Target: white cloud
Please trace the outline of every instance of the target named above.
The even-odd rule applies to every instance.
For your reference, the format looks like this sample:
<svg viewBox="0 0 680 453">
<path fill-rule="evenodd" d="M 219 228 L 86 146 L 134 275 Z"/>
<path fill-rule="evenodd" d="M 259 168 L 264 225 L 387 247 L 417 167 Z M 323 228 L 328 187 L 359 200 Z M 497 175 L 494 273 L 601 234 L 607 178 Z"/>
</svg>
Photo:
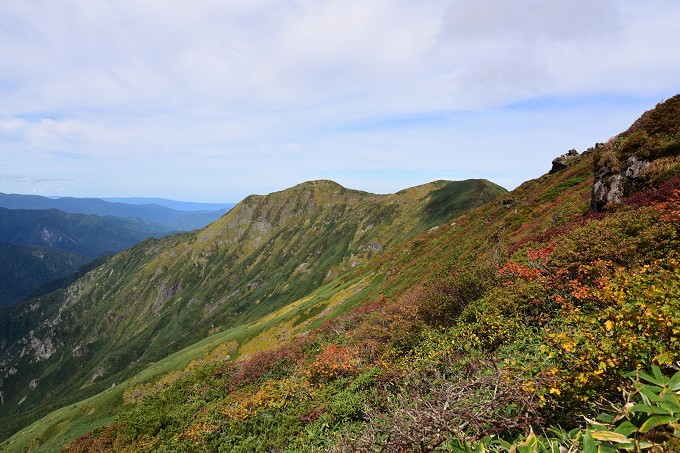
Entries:
<svg viewBox="0 0 680 453">
<path fill-rule="evenodd" d="M 571 108 L 571 114 L 591 116 L 563 135 L 578 141 L 595 133 L 584 125 L 634 116 L 676 90 L 680 63 L 680 4 L 674 0 L 575 0 L 564 2 L 538 0 L 427 0 L 203 0 L 194 2 L 74 0 L 67 2 L 4 0 L 0 7 L 0 162 L 14 173 L 27 174 L 30 167 L 63 173 L 89 184 L 78 190 L 144 190 L 143 181 L 173 190 L 163 182 L 169 173 L 200 185 L 239 186 L 238 196 L 258 184 L 332 173 L 356 174 L 347 180 L 372 182 L 363 170 L 396 169 L 422 171 L 444 167 L 483 175 L 495 159 L 518 179 L 534 175 L 511 168 L 514 161 L 495 155 L 490 146 L 524 149 L 533 132 L 529 117 L 505 106 L 537 99 L 592 99 L 590 108 Z M 539 114 L 547 130 L 559 132 L 560 116 L 552 111 Z M 620 116 L 607 98 L 635 99 Z M 496 127 L 497 141 L 489 141 L 484 127 Z M 114 183 L 123 173 L 131 178 L 127 186 Z M 519 132 L 503 127 L 504 123 L 526 128 Z M 612 119 L 602 120 L 603 109 Z"/>
</svg>

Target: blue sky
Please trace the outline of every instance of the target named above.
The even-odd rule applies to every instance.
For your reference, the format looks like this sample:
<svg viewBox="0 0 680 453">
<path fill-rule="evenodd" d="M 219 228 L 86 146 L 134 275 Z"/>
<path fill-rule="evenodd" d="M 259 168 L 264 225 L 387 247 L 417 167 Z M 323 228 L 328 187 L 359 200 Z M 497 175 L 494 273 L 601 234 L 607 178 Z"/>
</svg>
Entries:
<svg viewBox="0 0 680 453">
<path fill-rule="evenodd" d="M 642 112 L 680 91 L 680 3 L 676 0 L 555 0 L 200 0 L 189 2 L 158 0 L 72 0 L 64 2 L 41 0 L 3 0 L 0 4 L 0 192 L 79 196 L 150 196 L 192 201 L 231 202 L 253 193 L 268 193 L 311 179 L 332 179 L 348 187 L 385 194 L 436 179 L 487 178 L 510 189 L 549 170 L 552 158 L 572 148 L 583 150 L 626 129 Z"/>
</svg>

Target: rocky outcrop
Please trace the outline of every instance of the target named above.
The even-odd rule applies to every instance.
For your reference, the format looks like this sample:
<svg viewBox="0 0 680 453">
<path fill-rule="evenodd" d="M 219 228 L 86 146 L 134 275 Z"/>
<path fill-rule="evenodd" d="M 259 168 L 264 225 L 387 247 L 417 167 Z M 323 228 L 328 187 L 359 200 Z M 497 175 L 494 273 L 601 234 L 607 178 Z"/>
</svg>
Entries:
<svg viewBox="0 0 680 453">
<path fill-rule="evenodd" d="M 20 342 L 25 345 L 20 352 L 20 358 L 33 352 L 36 363 L 50 358 L 57 351 L 57 347 L 53 342 L 50 333 L 42 340 L 35 336 L 33 329 L 29 333 L 28 337 L 23 338 Z"/>
<path fill-rule="evenodd" d="M 610 203 L 616 203 L 640 190 L 659 184 L 675 175 L 680 174 L 680 95 L 676 95 L 642 115 L 627 131 L 609 140 L 606 144 L 595 146 L 594 170 L 595 176 L 591 200 L 591 211 L 600 212 Z"/>
<path fill-rule="evenodd" d="M 627 166 L 618 171 L 609 167 L 595 173 L 595 178 L 592 191 L 591 204 L 591 210 L 597 212 L 602 211 L 607 204 L 620 202 L 622 198 L 629 196 L 644 187 L 646 183 L 646 175 L 645 170 L 649 168 L 651 162 L 632 155 L 627 160 Z"/>
<path fill-rule="evenodd" d="M 183 291 L 181 284 L 177 283 L 172 285 L 167 282 L 168 281 L 164 281 L 160 284 L 158 296 L 151 309 L 154 314 L 158 313 L 162 307 L 165 302 L 170 298 Z"/>
<path fill-rule="evenodd" d="M 562 155 L 555 158 L 552 162 L 552 167 L 548 174 L 555 174 L 578 162 L 586 155 L 595 153 L 595 177 L 592 190 L 591 205 L 591 211 L 601 212 L 608 203 L 619 203 L 621 199 L 631 195 L 646 186 L 649 176 L 647 171 L 650 167 L 652 161 L 634 154 L 629 155 L 624 162 L 602 159 L 602 154 L 615 154 L 619 136 L 612 139 L 607 144 L 598 143 L 579 154 L 578 150 L 572 149 Z M 511 201 L 503 200 L 504 204 L 510 205 Z"/>
<path fill-rule="evenodd" d="M 552 167 L 548 174 L 553 174 L 563 170 L 567 168 L 574 163 L 580 161 L 581 158 L 579 154 L 575 149 L 570 149 L 567 153 L 557 157 L 552 161 Z"/>
</svg>

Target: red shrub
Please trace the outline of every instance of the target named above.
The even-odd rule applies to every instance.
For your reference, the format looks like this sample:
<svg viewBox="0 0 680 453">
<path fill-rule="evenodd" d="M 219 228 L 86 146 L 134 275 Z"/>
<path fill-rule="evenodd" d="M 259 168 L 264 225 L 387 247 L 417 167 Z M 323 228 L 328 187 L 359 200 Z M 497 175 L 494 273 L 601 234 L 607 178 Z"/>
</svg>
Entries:
<svg viewBox="0 0 680 453">
<path fill-rule="evenodd" d="M 303 356 L 304 339 L 299 339 L 291 343 L 286 343 L 275 349 L 261 352 L 255 354 L 249 358 L 233 364 L 233 372 L 231 376 L 231 382 L 233 387 L 239 387 L 243 385 L 255 383 L 266 375 L 278 371 L 282 372 L 297 363 Z"/>
<path fill-rule="evenodd" d="M 678 199 L 680 192 L 680 176 L 675 176 L 670 179 L 658 187 L 640 191 L 622 200 L 624 204 L 637 207 L 654 205 L 667 202 Z"/>
<path fill-rule="evenodd" d="M 578 227 L 583 226 L 591 222 L 601 220 L 605 217 L 605 213 L 600 213 L 591 212 L 578 217 L 567 223 L 546 230 L 542 232 L 527 236 L 520 239 L 508 249 L 508 254 L 511 255 L 518 250 L 527 244 L 532 243 L 544 243 L 550 241 L 555 238 L 566 234 Z"/>
</svg>

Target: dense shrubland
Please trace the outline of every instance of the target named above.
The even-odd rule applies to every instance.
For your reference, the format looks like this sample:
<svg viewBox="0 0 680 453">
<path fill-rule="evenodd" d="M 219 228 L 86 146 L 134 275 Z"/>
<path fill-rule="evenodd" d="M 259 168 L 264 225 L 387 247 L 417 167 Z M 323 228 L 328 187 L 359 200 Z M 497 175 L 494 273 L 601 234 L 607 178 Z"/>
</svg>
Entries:
<svg viewBox="0 0 680 453">
<path fill-rule="evenodd" d="M 71 442 L 66 451 L 118 450 L 219 451 L 454 451 L 491 450 L 540 451 L 637 449 L 670 450 L 678 447 L 680 373 L 672 377 L 679 360 L 680 316 L 680 178 L 674 178 L 655 189 L 642 192 L 600 215 L 578 214 L 545 228 L 545 212 L 562 201 L 582 206 L 589 181 L 565 185 L 556 179 L 540 194 L 518 191 L 525 216 L 543 224 L 511 230 L 514 214 L 504 214 L 502 203 L 481 215 L 503 234 L 479 248 L 473 235 L 464 235 L 479 221 L 472 216 L 440 234 L 460 241 L 445 261 L 430 261 L 429 278 L 398 293 L 377 298 L 284 345 L 231 362 L 213 361 L 152 392 L 128 408 L 117 422 Z M 586 162 L 568 171 L 579 174 L 589 167 Z"/>
<path fill-rule="evenodd" d="M 0 312 L 0 443 L 45 415 L 110 389 L 114 385 L 120 387 L 176 352 L 187 349 L 213 335 L 246 327 L 318 293 L 319 288 L 331 282 L 346 283 L 345 273 L 362 269 L 367 262 L 398 244 L 441 224 L 449 216 L 461 213 L 506 194 L 506 190 L 486 180 L 436 181 L 386 196 L 347 189 L 331 181 L 310 181 L 270 195 L 248 197 L 222 218 L 203 229 L 156 239 L 149 239 L 86 270 L 82 278 L 62 280 L 43 290 L 34 298 Z M 68 424 L 64 438 L 91 429 L 89 423 L 82 427 Z M 324 301 L 309 308 L 302 320 L 325 311 Z M 259 326 L 234 339 L 242 346 Z M 112 403 L 106 409 L 117 410 Z M 45 444 L 44 450 L 56 448 Z"/>
</svg>

